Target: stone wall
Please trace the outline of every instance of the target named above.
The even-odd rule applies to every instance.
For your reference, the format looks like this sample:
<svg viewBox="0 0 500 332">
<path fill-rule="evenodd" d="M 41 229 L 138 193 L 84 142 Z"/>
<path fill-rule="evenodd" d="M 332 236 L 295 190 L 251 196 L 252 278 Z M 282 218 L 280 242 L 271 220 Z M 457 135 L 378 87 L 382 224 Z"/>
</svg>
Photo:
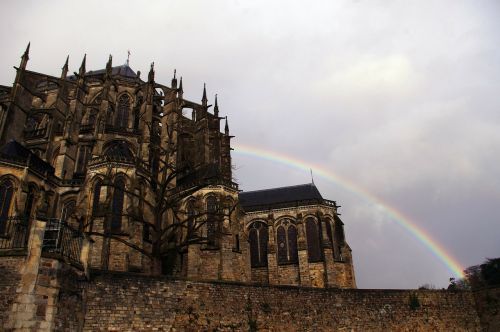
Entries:
<svg viewBox="0 0 500 332">
<path fill-rule="evenodd" d="M 474 295 L 476 302 L 476 306 L 480 319 L 483 330 L 489 332 L 500 331 L 500 287 L 495 288 L 487 288 L 475 291 Z"/>
<path fill-rule="evenodd" d="M 388 330 L 395 331 L 480 331 L 480 325 L 472 293 L 434 290 L 368 290 L 346 289 L 320 289 L 286 286 L 262 286 L 231 283 L 207 283 L 159 278 L 150 278 L 127 274 L 101 274 L 85 285 L 86 305 L 85 331 L 111 330 L 130 331 L 162 330 L 195 331 L 329 331 L 333 330 L 374 331 Z"/>
<path fill-rule="evenodd" d="M 21 279 L 20 273 L 20 268 L 24 262 L 25 256 L 16 256 L 8 257 L 0 256 L 0 327 L 5 326 L 8 318 L 10 309 L 16 297 L 16 290 L 20 279 Z"/>
</svg>

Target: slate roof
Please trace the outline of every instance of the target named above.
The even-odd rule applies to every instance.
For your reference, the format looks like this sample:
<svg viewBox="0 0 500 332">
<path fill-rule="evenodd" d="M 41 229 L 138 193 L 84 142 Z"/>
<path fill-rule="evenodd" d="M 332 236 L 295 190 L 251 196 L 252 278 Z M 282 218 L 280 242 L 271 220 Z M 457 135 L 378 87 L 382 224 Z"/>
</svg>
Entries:
<svg viewBox="0 0 500 332">
<path fill-rule="evenodd" d="M 137 75 L 127 64 L 119 66 L 112 67 L 112 75 L 118 75 L 126 77 L 134 78 L 138 76 Z M 89 71 L 85 73 L 85 76 L 93 76 L 104 75 L 106 71 L 106 69 L 98 69 L 100 70 Z M 67 77 L 71 80 L 75 80 L 76 78 L 74 75 Z"/>
<path fill-rule="evenodd" d="M 49 164 L 40 158 L 35 154 L 15 140 L 12 140 L 0 148 L 0 158 L 17 162 L 15 161 L 25 163 L 29 161 L 29 166 L 41 172 L 47 172 L 50 174 L 54 174 L 54 168 Z"/>
<path fill-rule="evenodd" d="M 298 203 L 322 203 L 324 200 L 317 188 L 313 183 L 306 184 L 253 191 L 243 192 L 239 193 L 239 200 L 244 210 L 248 212 L 272 208 L 294 206 Z"/>
</svg>

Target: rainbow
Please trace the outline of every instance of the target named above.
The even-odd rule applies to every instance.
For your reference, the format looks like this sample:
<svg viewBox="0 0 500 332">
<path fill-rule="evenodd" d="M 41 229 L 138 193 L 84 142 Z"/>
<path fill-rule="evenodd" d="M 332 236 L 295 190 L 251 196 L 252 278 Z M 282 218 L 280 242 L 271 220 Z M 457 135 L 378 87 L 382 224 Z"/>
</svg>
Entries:
<svg viewBox="0 0 500 332">
<path fill-rule="evenodd" d="M 450 254 L 446 251 L 444 247 L 431 237 L 428 233 L 400 211 L 386 203 L 376 196 L 348 180 L 338 175 L 322 166 L 312 163 L 303 161 L 287 155 L 278 153 L 260 148 L 242 144 L 234 144 L 234 151 L 239 154 L 255 157 L 287 165 L 298 169 L 308 171 L 313 168 L 315 176 L 316 174 L 340 186 L 350 192 L 363 198 L 381 208 L 388 216 L 405 229 L 427 248 L 431 251 L 432 254 L 446 266 L 449 271 L 459 278 L 464 278 L 463 270 L 465 270 L 458 261 Z"/>
</svg>

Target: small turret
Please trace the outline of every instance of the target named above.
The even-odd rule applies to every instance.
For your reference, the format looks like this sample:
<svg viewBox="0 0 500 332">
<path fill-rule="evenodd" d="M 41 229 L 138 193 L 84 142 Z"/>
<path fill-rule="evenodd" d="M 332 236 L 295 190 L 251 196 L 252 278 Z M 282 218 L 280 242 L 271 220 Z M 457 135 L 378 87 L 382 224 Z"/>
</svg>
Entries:
<svg viewBox="0 0 500 332">
<path fill-rule="evenodd" d="M 107 64 L 106 65 L 106 76 L 109 77 L 111 76 L 112 72 L 112 56 L 110 53 Z"/>
<path fill-rule="evenodd" d="M 25 51 L 21 58 L 20 69 L 24 70 L 26 69 L 27 63 L 29 59 L 30 42 L 29 42 Z"/>
<path fill-rule="evenodd" d="M 215 94 L 215 99 L 214 114 L 217 119 L 219 116 L 219 111 L 217 98 L 217 94 Z"/>
<path fill-rule="evenodd" d="M 61 78 L 62 80 L 66 79 L 68 71 L 69 55 L 68 55 L 65 62 L 64 66 L 62 67 Z"/>
<path fill-rule="evenodd" d="M 178 91 L 178 97 L 182 99 L 183 97 L 183 79 L 181 75 L 180 80 Z"/>
<path fill-rule="evenodd" d="M 81 65 L 79 69 L 79 76 L 83 78 L 84 74 L 85 76 L 86 68 L 86 54 L 85 54 L 82 61 Z"/>
<path fill-rule="evenodd" d="M 229 136 L 229 129 L 227 115 L 225 118 L 225 135 L 228 136 Z"/>
<path fill-rule="evenodd" d="M 148 81 L 149 83 L 153 83 L 154 81 L 155 76 L 154 67 L 154 62 L 152 62 L 151 65 L 150 70 L 148 76 Z"/>
<path fill-rule="evenodd" d="M 206 93 L 206 83 L 204 83 L 203 93 L 202 102 L 202 106 L 207 107 L 207 103 L 208 101 Z"/>
<path fill-rule="evenodd" d="M 174 75 L 171 82 L 171 88 L 173 89 L 177 89 L 177 84 L 176 73 L 176 69 L 174 69 Z"/>
</svg>

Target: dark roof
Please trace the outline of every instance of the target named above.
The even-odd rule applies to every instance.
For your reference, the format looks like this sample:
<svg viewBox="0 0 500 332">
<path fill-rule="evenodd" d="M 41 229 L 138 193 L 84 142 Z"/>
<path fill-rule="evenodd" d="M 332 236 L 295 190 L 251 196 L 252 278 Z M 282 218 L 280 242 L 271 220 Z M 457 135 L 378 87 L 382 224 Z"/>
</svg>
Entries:
<svg viewBox="0 0 500 332">
<path fill-rule="evenodd" d="M 253 191 L 239 193 L 239 201 L 245 211 L 253 211 L 270 208 L 294 206 L 298 203 L 322 203 L 324 200 L 317 188 L 313 183 L 299 185 Z"/>
<path fill-rule="evenodd" d="M 126 77 L 134 78 L 138 76 L 137 75 L 127 64 L 119 66 L 112 67 L 112 75 L 118 75 Z M 89 71 L 85 73 L 85 76 L 93 76 L 104 75 L 106 71 L 106 69 L 98 69 L 100 70 Z M 77 78 L 73 75 L 68 77 L 69 79 L 74 80 Z"/>
<path fill-rule="evenodd" d="M 15 140 L 12 140 L 0 148 L 0 158 L 17 162 L 27 163 L 29 159 L 29 166 L 38 171 L 43 172 L 47 172 L 50 174 L 54 174 L 54 168 L 49 164 L 40 158 L 35 154 Z"/>
</svg>

